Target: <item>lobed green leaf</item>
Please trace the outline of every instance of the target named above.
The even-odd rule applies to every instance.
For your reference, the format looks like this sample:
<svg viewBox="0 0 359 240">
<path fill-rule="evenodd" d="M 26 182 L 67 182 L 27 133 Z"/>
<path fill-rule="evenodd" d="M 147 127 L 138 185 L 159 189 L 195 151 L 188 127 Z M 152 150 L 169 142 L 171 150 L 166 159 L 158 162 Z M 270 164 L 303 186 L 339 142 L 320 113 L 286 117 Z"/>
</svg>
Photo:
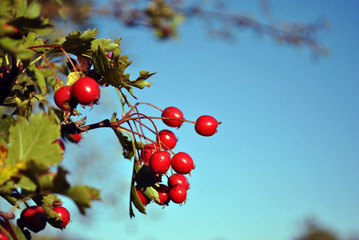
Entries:
<svg viewBox="0 0 359 240">
<path fill-rule="evenodd" d="M 20 117 L 16 125 L 10 127 L 10 130 L 8 154 L 7 164 L 14 166 L 17 163 L 21 161 L 25 162 L 33 161 L 37 164 L 49 167 L 58 163 L 62 160 L 62 152 L 58 145 L 53 143 L 56 139 L 60 137 L 60 126 L 55 123 L 46 115 L 42 115 L 41 113 L 32 114 L 28 122 L 26 118 Z"/>
</svg>

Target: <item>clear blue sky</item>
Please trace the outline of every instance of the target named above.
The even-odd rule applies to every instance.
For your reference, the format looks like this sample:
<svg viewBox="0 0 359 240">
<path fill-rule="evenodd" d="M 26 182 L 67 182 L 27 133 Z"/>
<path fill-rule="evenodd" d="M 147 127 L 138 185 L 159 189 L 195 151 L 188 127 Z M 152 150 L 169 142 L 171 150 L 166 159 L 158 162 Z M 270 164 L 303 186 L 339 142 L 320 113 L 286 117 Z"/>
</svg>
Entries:
<svg viewBox="0 0 359 240">
<path fill-rule="evenodd" d="M 230 43 L 213 40 L 204 33 L 203 25 L 191 21 L 186 22 L 180 30 L 180 38 L 175 41 L 158 41 L 149 32 L 125 29 L 115 22 L 98 21 L 101 37 L 114 38 L 122 37 L 122 50 L 135 62 L 129 69 L 134 78 L 143 69 L 159 73 L 151 78 L 153 86 L 142 91 L 135 91 L 139 101 L 150 102 L 160 107 L 177 106 L 182 110 L 186 118 L 193 120 L 203 114 L 212 115 L 223 122 L 215 136 L 207 138 L 196 135 L 192 124 L 187 124 L 175 132 L 180 138 L 175 150 L 188 152 L 193 158 L 197 166 L 189 180 L 191 185 L 187 203 L 183 206 L 172 204 L 164 209 L 153 203 L 147 207 L 148 216 L 137 213 L 135 219 L 129 219 L 128 210 L 129 185 L 132 163 L 121 159 L 119 146 L 110 130 L 98 130 L 90 132 L 78 146 L 68 146 L 64 165 L 69 168 L 77 164 L 83 167 L 81 172 L 71 172 L 71 178 L 79 183 L 88 183 L 104 190 L 102 203 L 95 203 L 86 218 L 80 216 L 71 202 L 66 203 L 73 213 L 73 221 L 63 233 L 69 236 L 81 236 L 86 239 L 175 240 L 189 239 L 220 240 L 287 240 L 297 235 L 305 218 L 316 217 L 320 222 L 336 231 L 344 239 L 354 233 L 359 234 L 359 60 L 358 1 L 304 1 L 294 0 L 290 1 L 272 1 L 272 12 L 278 19 L 309 22 L 325 16 L 331 22 L 331 29 L 319 34 L 319 39 L 331 49 L 331 55 L 318 61 L 312 60 L 308 49 L 284 46 L 246 30 L 238 35 L 238 39 Z M 112 100 L 114 93 L 103 89 L 101 104 L 92 110 L 88 118 L 90 123 L 109 117 L 113 111 L 121 112 L 118 104 Z M 234 9 L 240 9 L 252 14 L 261 15 L 257 1 L 223 1 Z M 98 164 L 85 164 L 88 157 L 98 158 Z M 160 113 L 143 106 L 142 110 L 150 115 Z M 114 199 L 108 197 L 111 191 L 119 192 Z M 95 176 L 90 178 L 82 178 L 82 173 Z M 95 146 L 99 140 L 102 144 Z"/>
</svg>

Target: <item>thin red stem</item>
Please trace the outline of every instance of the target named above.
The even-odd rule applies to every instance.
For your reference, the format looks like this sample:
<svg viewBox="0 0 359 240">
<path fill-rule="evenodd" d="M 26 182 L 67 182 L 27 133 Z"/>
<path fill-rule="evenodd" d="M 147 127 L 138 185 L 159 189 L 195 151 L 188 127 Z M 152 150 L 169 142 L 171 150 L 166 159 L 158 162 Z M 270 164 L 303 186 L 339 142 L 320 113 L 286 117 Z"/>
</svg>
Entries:
<svg viewBox="0 0 359 240">
<path fill-rule="evenodd" d="M 34 51 L 46 62 L 55 78 L 57 82 L 57 83 L 60 87 L 62 86 L 61 82 L 58 78 L 55 72 L 52 67 L 50 62 L 38 51 L 34 49 L 30 48 L 33 52 Z"/>
<path fill-rule="evenodd" d="M 72 66 L 75 72 L 76 71 L 77 72 L 78 71 L 74 64 L 72 60 L 67 53 L 63 48 L 62 45 L 60 48 L 61 50 L 65 55 L 69 61 Z"/>
<path fill-rule="evenodd" d="M 148 105 L 154 108 L 155 108 L 160 111 L 163 112 L 163 110 L 152 104 L 144 102 L 139 102 L 137 103 L 132 107 L 131 108 L 127 114 L 125 115 L 129 115 L 133 110 L 133 109 L 137 108 L 137 106 L 142 104 L 144 105 Z"/>
</svg>

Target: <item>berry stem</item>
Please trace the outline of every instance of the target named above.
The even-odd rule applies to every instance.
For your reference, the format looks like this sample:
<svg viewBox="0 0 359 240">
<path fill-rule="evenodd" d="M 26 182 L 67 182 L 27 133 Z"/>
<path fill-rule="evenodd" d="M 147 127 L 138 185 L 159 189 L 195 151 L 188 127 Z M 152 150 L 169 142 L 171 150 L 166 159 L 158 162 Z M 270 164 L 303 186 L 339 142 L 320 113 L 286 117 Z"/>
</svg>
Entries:
<svg viewBox="0 0 359 240">
<path fill-rule="evenodd" d="M 65 55 L 73 68 L 73 69 L 76 73 L 78 71 L 74 64 L 72 60 L 67 53 L 63 48 L 61 45 L 60 49 Z"/>
<path fill-rule="evenodd" d="M 34 49 L 33 50 L 30 46 L 29 50 L 30 49 L 34 51 L 46 62 L 49 67 L 49 68 L 54 76 L 57 82 L 57 83 L 59 86 L 60 88 L 63 85 L 57 76 L 53 68 L 52 67 L 50 62 L 38 51 Z"/>
<path fill-rule="evenodd" d="M 142 104 L 144 105 L 148 105 L 157 109 L 162 112 L 163 112 L 163 110 L 152 104 L 144 102 L 139 102 L 135 104 L 129 111 L 126 115 L 128 115 L 138 106 Z"/>
</svg>

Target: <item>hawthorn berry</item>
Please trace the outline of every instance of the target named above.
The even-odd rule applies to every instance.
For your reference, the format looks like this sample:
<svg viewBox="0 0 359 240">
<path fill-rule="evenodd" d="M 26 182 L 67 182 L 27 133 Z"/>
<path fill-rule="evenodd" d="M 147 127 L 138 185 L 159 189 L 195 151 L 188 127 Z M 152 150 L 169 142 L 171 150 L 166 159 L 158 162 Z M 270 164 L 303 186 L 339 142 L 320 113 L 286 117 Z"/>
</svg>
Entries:
<svg viewBox="0 0 359 240">
<path fill-rule="evenodd" d="M 95 103 L 100 99 L 100 89 L 98 84 L 93 78 L 89 77 L 84 77 L 79 79 L 72 85 L 71 94 L 74 100 L 83 105 L 91 105 L 91 106 Z"/>
<path fill-rule="evenodd" d="M 168 186 L 171 187 L 176 185 L 180 185 L 184 187 L 187 191 L 188 190 L 190 185 L 186 177 L 182 174 L 174 173 L 176 174 L 171 175 L 168 179 Z"/>
<path fill-rule="evenodd" d="M 8 225 L 0 218 L 0 223 L 1 227 L 5 230 L 0 229 L 0 240 L 9 240 L 7 233 L 8 235 L 9 233 Z"/>
<path fill-rule="evenodd" d="M 187 195 L 187 190 L 181 185 L 176 185 L 172 187 L 171 187 L 169 191 L 169 196 L 170 200 L 174 202 L 179 204 L 185 202 Z"/>
<path fill-rule="evenodd" d="M 78 133 L 76 134 L 70 134 L 70 138 L 72 139 L 69 139 L 76 143 L 80 142 L 80 141 L 82 138 L 82 133 Z"/>
<path fill-rule="evenodd" d="M 156 188 L 157 191 L 159 196 L 159 201 L 156 200 L 155 202 L 161 205 L 165 205 L 168 204 L 169 200 L 169 196 L 168 194 L 169 190 L 168 186 L 167 186 L 163 184 L 159 184 L 159 187 Z"/>
<path fill-rule="evenodd" d="M 64 229 L 70 221 L 70 213 L 65 207 L 59 206 L 57 206 L 51 209 L 56 212 L 61 218 L 62 221 L 61 224 Z"/>
<path fill-rule="evenodd" d="M 158 146 L 154 144 L 146 144 L 141 152 L 141 161 L 143 162 L 147 165 L 148 165 L 151 157 L 155 152 L 159 150 Z"/>
<path fill-rule="evenodd" d="M 201 115 L 197 120 L 195 126 L 195 130 L 199 135 L 206 136 L 211 136 L 215 134 L 216 132 L 217 127 L 219 123 L 217 121 L 214 117 L 207 115 Z"/>
<path fill-rule="evenodd" d="M 62 86 L 64 87 L 60 87 L 55 93 L 54 96 L 54 100 L 57 106 L 61 109 L 65 111 L 71 111 L 71 91 L 72 87 L 70 86 Z"/>
<path fill-rule="evenodd" d="M 181 174 L 188 174 L 193 168 L 194 170 L 194 166 L 192 158 L 187 153 L 183 152 L 179 152 L 173 156 L 171 160 L 171 165 L 174 171 Z"/>
<path fill-rule="evenodd" d="M 59 144 L 60 148 L 64 151 L 65 151 L 65 146 L 62 140 L 60 139 L 55 140 L 53 143 L 55 143 Z"/>
<path fill-rule="evenodd" d="M 166 151 L 157 151 L 151 156 L 150 161 L 150 167 L 154 173 L 163 174 L 165 174 L 168 170 L 171 164 L 171 158 L 170 154 Z"/>
<path fill-rule="evenodd" d="M 9 239 L 5 232 L 0 232 L 0 240 L 9 240 Z"/>
<path fill-rule="evenodd" d="M 179 119 L 183 119 L 183 114 L 178 108 L 171 106 L 163 110 L 161 117 L 166 118 L 174 118 L 172 119 L 162 119 L 162 120 L 166 125 L 171 127 L 175 127 L 179 128 L 183 123 L 183 121 L 181 120 L 176 120 Z"/>
<path fill-rule="evenodd" d="M 146 204 L 150 203 L 150 200 L 140 189 L 136 189 L 136 192 L 140 200 L 143 205 L 148 205 Z"/>
<path fill-rule="evenodd" d="M 158 145 L 163 144 L 165 149 L 172 149 L 176 146 L 177 142 L 177 138 L 175 134 L 172 131 L 168 130 L 161 130 L 158 135 L 157 139 Z"/>
<path fill-rule="evenodd" d="M 23 226 L 36 233 L 44 229 L 46 225 L 47 220 L 47 216 L 44 209 L 42 207 L 38 206 L 32 206 L 27 208 L 22 211 L 20 217 L 20 221 L 22 222 Z"/>
</svg>

